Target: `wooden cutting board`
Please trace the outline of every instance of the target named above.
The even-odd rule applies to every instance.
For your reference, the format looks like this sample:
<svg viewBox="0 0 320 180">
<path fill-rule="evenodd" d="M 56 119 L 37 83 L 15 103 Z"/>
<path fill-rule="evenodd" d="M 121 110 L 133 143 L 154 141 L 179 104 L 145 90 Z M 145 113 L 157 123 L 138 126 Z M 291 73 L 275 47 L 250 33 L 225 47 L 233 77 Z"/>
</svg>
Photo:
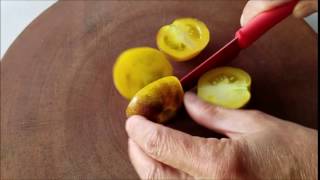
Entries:
<svg viewBox="0 0 320 180">
<path fill-rule="evenodd" d="M 175 68 L 175 74 L 180 77 L 201 62 L 234 36 L 234 32 L 237 30 L 242 9 L 246 1 L 234 0 L 223 1 L 219 0 L 210 1 L 73 1 L 58 2 L 34 21 L 17 39 L 4 57 L 1 66 L 1 179 L 46 179 L 50 178 L 69 179 L 119 179 L 138 178 L 127 157 L 127 136 L 124 128 L 125 120 L 124 112 L 127 102 L 116 91 L 112 81 L 112 66 L 120 52 L 130 47 L 145 46 L 155 47 L 155 37 L 158 30 L 162 25 L 170 23 L 173 19 L 183 17 L 194 17 L 206 22 L 211 32 L 211 42 L 202 54 L 192 61 L 183 63 L 172 62 Z M 302 21 L 290 17 L 274 28 L 248 49 L 244 50 L 230 65 L 242 68 L 249 72 L 253 78 L 252 100 L 247 108 L 259 109 L 272 115 L 310 127 L 317 128 L 317 35 Z M 207 137 L 216 135 L 192 122 L 182 108 L 178 117 L 169 123 L 169 126 L 194 135 Z"/>
</svg>

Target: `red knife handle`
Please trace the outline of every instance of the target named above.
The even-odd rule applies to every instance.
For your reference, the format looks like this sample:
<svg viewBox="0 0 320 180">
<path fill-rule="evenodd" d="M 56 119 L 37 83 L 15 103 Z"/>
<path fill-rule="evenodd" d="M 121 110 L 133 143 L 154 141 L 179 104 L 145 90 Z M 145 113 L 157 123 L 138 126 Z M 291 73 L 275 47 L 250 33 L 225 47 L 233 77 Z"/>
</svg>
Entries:
<svg viewBox="0 0 320 180">
<path fill-rule="evenodd" d="M 258 15 L 249 22 L 243 27 L 236 32 L 236 36 L 238 39 L 239 46 L 242 48 L 246 48 L 249 46 L 261 36 L 270 29 L 278 23 L 284 19 L 291 14 L 294 8 L 298 1 L 299 0 L 292 0 L 292 1 L 283 5 L 268 11 L 266 11 Z"/>
</svg>

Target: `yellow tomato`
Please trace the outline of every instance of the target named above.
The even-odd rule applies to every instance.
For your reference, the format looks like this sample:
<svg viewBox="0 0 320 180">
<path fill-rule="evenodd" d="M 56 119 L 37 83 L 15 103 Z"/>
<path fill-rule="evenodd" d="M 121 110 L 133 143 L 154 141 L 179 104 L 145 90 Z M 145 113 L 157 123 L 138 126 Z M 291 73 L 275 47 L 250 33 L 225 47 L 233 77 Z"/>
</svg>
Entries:
<svg viewBox="0 0 320 180">
<path fill-rule="evenodd" d="M 197 92 L 198 96 L 204 100 L 213 104 L 222 106 L 228 108 L 237 109 L 235 108 L 240 108 L 247 104 L 251 97 L 250 91 L 251 81 L 249 74 L 242 70 L 238 68 L 226 67 L 220 67 L 207 72 L 202 76 L 200 78 L 198 82 L 197 88 Z"/>
<path fill-rule="evenodd" d="M 163 123 L 167 121 L 174 116 L 179 108 L 183 102 L 183 97 L 184 93 L 181 85 L 179 79 L 173 76 L 167 76 L 153 82 L 149 84 L 136 93 L 130 102 L 126 110 L 127 117 L 134 115 L 141 115 L 151 120 L 159 123 Z"/>
<path fill-rule="evenodd" d="M 146 47 L 139 47 L 126 50 L 119 56 L 113 68 L 113 80 L 116 88 L 123 97 L 130 99 L 142 88 L 148 84 L 158 79 L 163 77 L 172 75 L 173 69 L 171 65 L 163 53 L 158 50 L 152 48 Z"/>
<path fill-rule="evenodd" d="M 208 29 L 206 25 L 201 21 L 194 18 L 183 18 L 179 19 L 176 19 L 172 24 L 163 26 L 159 31 L 157 35 L 157 45 L 159 49 L 177 61 L 186 61 L 191 59 L 197 55 L 206 47 L 208 43 L 210 38 L 210 34 Z"/>
</svg>

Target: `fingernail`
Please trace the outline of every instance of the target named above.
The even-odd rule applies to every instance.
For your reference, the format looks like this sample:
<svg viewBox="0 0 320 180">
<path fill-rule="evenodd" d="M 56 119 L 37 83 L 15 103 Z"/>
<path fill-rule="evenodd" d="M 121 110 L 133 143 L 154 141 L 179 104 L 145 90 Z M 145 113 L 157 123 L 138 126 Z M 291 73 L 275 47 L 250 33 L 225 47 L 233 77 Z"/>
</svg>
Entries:
<svg viewBox="0 0 320 180">
<path fill-rule="evenodd" d="M 135 115 L 131 116 L 127 119 L 126 124 L 126 126 L 125 127 L 127 132 L 133 128 L 137 125 L 139 125 L 139 122 L 145 118 L 143 117 L 138 115 Z"/>
<path fill-rule="evenodd" d="M 185 101 L 190 102 L 196 101 L 197 100 L 197 96 L 193 93 L 189 92 L 186 92 L 184 96 Z"/>
<path fill-rule="evenodd" d="M 244 16 L 242 14 L 240 18 L 240 24 L 242 28 L 244 25 L 244 21 L 243 23 L 244 19 Z"/>
</svg>

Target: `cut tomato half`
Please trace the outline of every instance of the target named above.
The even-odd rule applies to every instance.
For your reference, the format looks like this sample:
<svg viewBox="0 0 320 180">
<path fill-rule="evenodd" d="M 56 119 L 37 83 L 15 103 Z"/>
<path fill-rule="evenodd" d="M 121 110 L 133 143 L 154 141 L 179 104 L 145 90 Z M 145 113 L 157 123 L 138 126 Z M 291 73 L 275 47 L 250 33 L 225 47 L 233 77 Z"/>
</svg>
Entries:
<svg viewBox="0 0 320 180">
<path fill-rule="evenodd" d="M 209 43 L 210 35 L 209 31 L 206 25 L 201 21 L 197 19 L 193 18 L 180 18 L 182 19 L 177 19 L 171 24 L 163 26 L 159 31 L 157 35 L 157 45 L 160 50 L 172 58 L 177 61 L 186 61 L 191 59 L 200 53 L 207 45 Z"/>
<path fill-rule="evenodd" d="M 200 78 L 198 82 L 197 89 L 197 93 L 200 98 L 204 100 L 213 104 L 222 106 L 228 108 L 237 109 L 235 108 L 240 108 L 247 104 L 251 97 L 250 89 L 251 83 L 251 79 L 249 74 L 242 70 L 238 68 L 228 67 L 220 67 L 207 72 L 202 76 Z"/>
</svg>

